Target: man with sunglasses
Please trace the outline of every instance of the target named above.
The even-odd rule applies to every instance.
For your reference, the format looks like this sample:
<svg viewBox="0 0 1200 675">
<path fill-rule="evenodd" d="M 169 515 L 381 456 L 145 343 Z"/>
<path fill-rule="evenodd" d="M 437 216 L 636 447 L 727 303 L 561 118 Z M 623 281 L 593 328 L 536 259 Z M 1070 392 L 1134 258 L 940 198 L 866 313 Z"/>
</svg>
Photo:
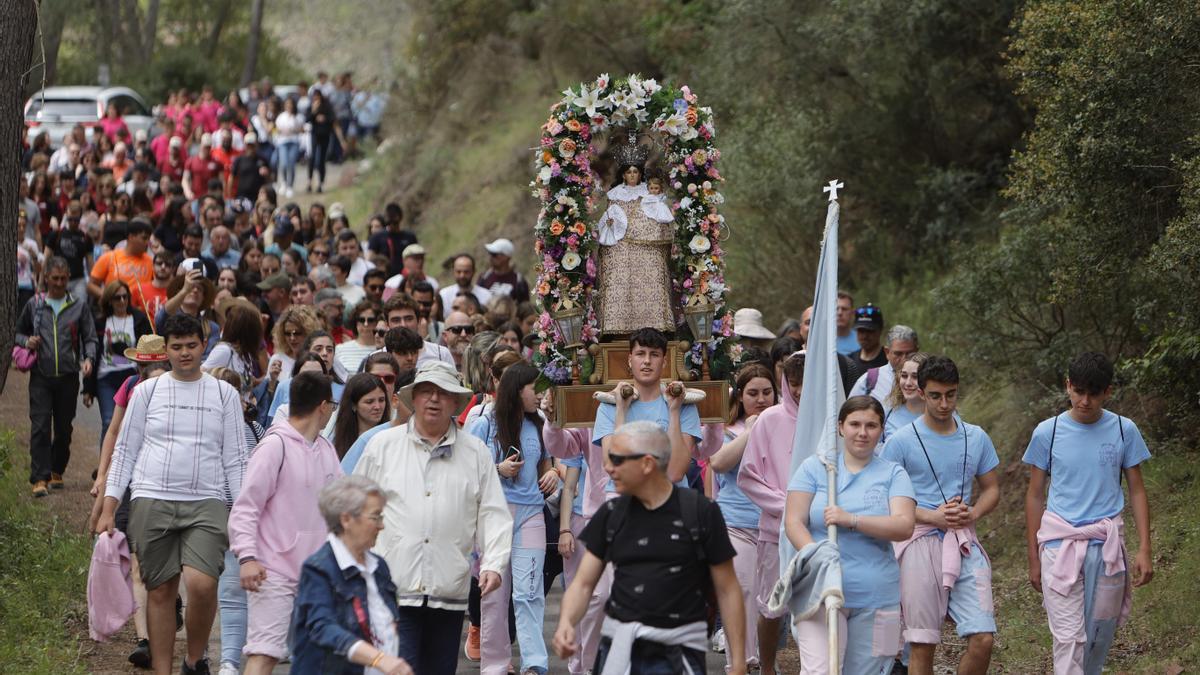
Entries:
<svg viewBox="0 0 1200 675">
<path fill-rule="evenodd" d="M 87 276 L 85 270 L 91 266 L 93 249 L 90 242 L 80 226 L 82 210 L 78 199 L 71 199 L 66 206 L 65 225 L 48 233 L 44 240 L 45 246 L 44 259 L 49 259 L 55 255 L 62 257 L 68 263 L 70 278 L 68 289 L 74 298 L 87 298 Z"/>
<path fill-rule="evenodd" d="M 643 420 L 625 424 L 605 438 L 606 469 L 619 496 L 599 508 L 580 536 L 585 550 L 576 577 L 564 596 L 560 618 L 552 646 L 564 659 L 577 651 L 575 630 L 608 563 L 614 568 L 610 601 L 606 605 L 601 640 L 593 672 L 706 672 L 707 625 L 706 588 L 712 586 L 724 625 L 732 673 L 744 673 L 744 616 L 741 594 L 731 561 L 735 554 L 722 515 L 716 505 L 695 491 L 674 485 L 667 468 L 675 461 L 675 442 L 655 421 Z"/>
<path fill-rule="evenodd" d="M 367 298 L 375 301 L 381 303 L 383 302 L 383 293 L 385 286 L 386 275 L 384 271 L 379 269 L 371 269 L 364 274 L 362 285 Z"/>
<path fill-rule="evenodd" d="M 475 332 L 474 324 L 469 316 L 462 312 L 455 311 L 450 313 L 445 322 L 445 326 L 440 340 L 448 349 L 454 361 L 455 366 L 461 373 L 463 365 L 463 358 Z"/>
</svg>

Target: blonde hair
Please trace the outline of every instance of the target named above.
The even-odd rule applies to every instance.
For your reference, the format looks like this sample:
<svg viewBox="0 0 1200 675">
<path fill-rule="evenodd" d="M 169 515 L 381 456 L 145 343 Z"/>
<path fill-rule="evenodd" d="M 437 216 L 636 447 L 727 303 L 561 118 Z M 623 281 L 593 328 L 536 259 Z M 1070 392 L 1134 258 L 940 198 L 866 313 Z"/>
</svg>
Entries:
<svg viewBox="0 0 1200 675">
<path fill-rule="evenodd" d="M 230 368 L 222 366 L 218 366 L 208 370 L 210 375 L 229 384 L 239 391 L 241 390 L 242 380 L 241 376 L 235 371 Z"/>
<path fill-rule="evenodd" d="M 289 357 L 296 358 L 297 354 L 290 353 L 290 347 L 286 339 L 285 333 L 286 327 L 289 323 L 295 325 L 304 330 L 306 337 L 315 331 L 323 329 L 323 323 L 312 306 L 304 305 L 292 305 L 282 312 L 272 330 L 272 337 L 275 350 L 283 353 Z"/>
<path fill-rule="evenodd" d="M 904 396 L 900 387 L 900 371 L 894 373 L 893 388 L 887 399 L 888 406 L 893 408 L 905 405 Z M 929 353 L 923 352 L 916 352 L 906 357 L 900 368 L 901 372 L 905 364 L 912 362 L 916 362 L 919 368 L 930 357 Z"/>
</svg>

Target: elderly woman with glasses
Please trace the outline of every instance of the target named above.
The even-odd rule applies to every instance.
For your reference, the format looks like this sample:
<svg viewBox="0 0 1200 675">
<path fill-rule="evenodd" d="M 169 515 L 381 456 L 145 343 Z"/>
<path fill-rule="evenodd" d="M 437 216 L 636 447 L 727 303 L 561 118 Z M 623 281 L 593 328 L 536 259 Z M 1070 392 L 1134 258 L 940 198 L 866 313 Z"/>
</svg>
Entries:
<svg viewBox="0 0 1200 675">
<path fill-rule="evenodd" d="M 100 343 L 99 363 L 83 384 L 84 403 L 90 407 L 93 397 L 99 402 L 102 423 L 100 437 L 102 443 L 113 416 L 115 394 L 125 380 L 136 372 L 136 364 L 124 356 L 125 349 L 135 345 L 141 336 L 153 333 L 153 329 L 146 314 L 131 305 L 131 292 L 125 281 L 115 280 L 105 285 L 100 298 L 100 311 L 95 318 L 96 333 Z"/>
<path fill-rule="evenodd" d="M 292 668 L 297 672 L 409 675 L 414 672 L 405 661 L 396 656 L 399 643 L 396 624 L 399 612 L 395 598 L 397 589 L 385 560 L 370 551 L 383 527 L 387 496 L 375 482 L 362 476 L 344 476 L 330 483 L 318 495 L 318 508 L 330 531 L 325 544 L 303 564 L 292 616 Z"/>
</svg>

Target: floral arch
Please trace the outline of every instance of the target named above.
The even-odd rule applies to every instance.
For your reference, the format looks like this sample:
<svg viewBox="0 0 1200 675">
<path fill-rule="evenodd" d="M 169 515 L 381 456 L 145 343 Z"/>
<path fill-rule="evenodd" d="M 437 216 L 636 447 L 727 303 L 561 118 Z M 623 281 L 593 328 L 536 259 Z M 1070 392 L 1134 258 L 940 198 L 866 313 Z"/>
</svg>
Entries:
<svg viewBox="0 0 1200 675">
<path fill-rule="evenodd" d="M 552 384 L 569 384 L 576 346 L 569 346 L 554 317 L 567 310 L 583 311 L 580 341 L 585 348 L 596 344 L 598 331 L 592 297 L 597 278 L 598 241 L 592 213 L 601 179 L 591 167 L 597 153 L 593 141 L 615 127 L 656 133 L 661 143 L 668 199 L 675 216 L 670 260 L 672 291 L 684 308 L 711 303 L 713 310 L 712 341 L 692 344 L 685 358 L 689 368 L 698 372 L 707 345 L 713 378 L 729 377 L 733 363 L 732 316 L 725 306 L 726 285 L 722 241 L 727 230 L 718 209 L 724 200 L 717 187 L 724 181 L 716 167 L 721 154 L 714 144 L 716 135 L 711 108 L 700 106 L 688 86 L 674 87 L 634 75 L 612 82 L 606 73 L 593 82 L 566 89 L 544 126 L 535 161 L 536 175 L 530 186 L 542 205 L 535 229 L 538 276 L 535 293 L 543 310 L 537 327 L 542 341 L 534 360 Z M 586 383 L 592 371 L 591 355 L 581 358 L 581 380 Z M 693 342 L 690 328 L 685 324 L 676 328 L 677 339 Z"/>
</svg>

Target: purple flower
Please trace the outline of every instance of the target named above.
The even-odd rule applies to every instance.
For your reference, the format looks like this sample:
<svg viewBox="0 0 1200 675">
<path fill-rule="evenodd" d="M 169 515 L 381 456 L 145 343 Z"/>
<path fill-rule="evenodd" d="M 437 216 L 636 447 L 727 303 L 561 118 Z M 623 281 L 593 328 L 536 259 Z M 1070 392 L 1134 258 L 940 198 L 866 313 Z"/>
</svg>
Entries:
<svg viewBox="0 0 1200 675">
<path fill-rule="evenodd" d="M 683 98 L 679 98 L 674 100 L 673 105 L 675 112 L 680 113 L 686 112 L 689 106 L 687 102 Z"/>
</svg>

